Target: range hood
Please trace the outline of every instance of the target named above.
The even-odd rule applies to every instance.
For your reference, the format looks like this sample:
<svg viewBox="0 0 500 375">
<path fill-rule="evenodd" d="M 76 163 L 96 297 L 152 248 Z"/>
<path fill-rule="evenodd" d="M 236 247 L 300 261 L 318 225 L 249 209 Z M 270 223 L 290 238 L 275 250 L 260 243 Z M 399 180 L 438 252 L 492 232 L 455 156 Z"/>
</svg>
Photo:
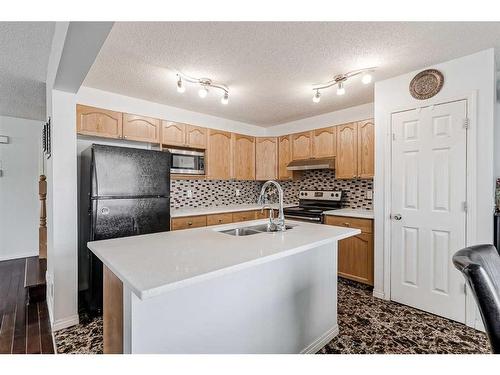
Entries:
<svg viewBox="0 0 500 375">
<path fill-rule="evenodd" d="M 327 158 L 317 158 L 301 160 L 295 160 L 290 162 L 287 166 L 287 170 L 296 171 L 306 170 L 329 169 L 335 169 L 335 157 L 329 157 Z"/>
</svg>

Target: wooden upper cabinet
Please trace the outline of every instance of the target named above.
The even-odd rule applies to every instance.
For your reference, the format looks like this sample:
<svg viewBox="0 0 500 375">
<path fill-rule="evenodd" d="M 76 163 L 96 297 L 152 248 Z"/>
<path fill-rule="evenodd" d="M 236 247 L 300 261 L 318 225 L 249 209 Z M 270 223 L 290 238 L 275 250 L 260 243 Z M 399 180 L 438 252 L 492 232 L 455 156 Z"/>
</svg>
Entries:
<svg viewBox="0 0 500 375">
<path fill-rule="evenodd" d="M 231 172 L 232 154 L 231 149 L 232 143 L 231 138 L 231 134 L 232 133 L 213 129 L 208 129 L 207 150 L 207 162 L 208 178 L 213 179 L 227 180 L 231 178 Z"/>
<path fill-rule="evenodd" d="M 144 142 L 159 143 L 160 139 L 159 135 L 160 131 L 160 120 L 148 117 L 129 114 L 123 113 L 123 138 L 129 140 Z"/>
<path fill-rule="evenodd" d="M 194 148 L 205 149 L 207 144 L 207 130 L 206 128 L 190 125 L 186 125 L 185 130 L 186 138 L 186 146 Z"/>
<path fill-rule="evenodd" d="M 312 157 L 312 138 L 313 132 L 309 131 L 308 132 L 304 132 L 291 135 L 292 139 L 292 159 L 295 160 L 303 159 L 307 159 Z"/>
<path fill-rule="evenodd" d="M 255 176 L 256 180 L 273 180 L 277 178 L 278 172 L 278 139 L 275 137 L 258 137 L 256 140 L 256 164 L 255 162 L 256 167 Z"/>
<path fill-rule="evenodd" d="M 312 155 L 314 158 L 331 157 L 335 156 L 336 152 L 336 127 L 331 127 L 313 130 L 312 147 Z"/>
<path fill-rule="evenodd" d="M 287 169 L 288 164 L 292 161 L 292 143 L 290 134 L 285 136 L 279 136 L 278 155 L 279 159 L 278 166 L 278 179 L 293 179 L 293 173 Z"/>
<path fill-rule="evenodd" d="M 185 146 L 186 140 L 185 133 L 186 135 L 186 124 L 163 120 L 161 122 L 162 131 L 161 132 L 161 138 L 162 144 L 174 146 Z"/>
<path fill-rule="evenodd" d="M 357 159 L 358 163 L 358 177 L 363 178 L 374 178 L 374 124 L 373 120 L 367 120 L 365 121 L 358 122 L 358 155 Z"/>
<path fill-rule="evenodd" d="M 338 126 L 337 127 L 337 134 L 336 167 L 335 176 L 339 179 L 351 179 L 357 177 L 358 160 L 358 152 L 357 148 L 358 140 L 358 128 L 357 123 L 350 123 Z"/>
<path fill-rule="evenodd" d="M 100 137 L 113 138 L 117 139 L 122 138 L 122 113 L 108 110 L 91 107 L 78 104 L 76 108 L 77 116 L 77 133 L 84 135 L 96 136 Z"/>
<path fill-rule="evenodd" d="M 232 137 L 233 143 L 233 177 L 239 180 L 255 180 L 255 137 L 233 133 Z"/>
</svg>

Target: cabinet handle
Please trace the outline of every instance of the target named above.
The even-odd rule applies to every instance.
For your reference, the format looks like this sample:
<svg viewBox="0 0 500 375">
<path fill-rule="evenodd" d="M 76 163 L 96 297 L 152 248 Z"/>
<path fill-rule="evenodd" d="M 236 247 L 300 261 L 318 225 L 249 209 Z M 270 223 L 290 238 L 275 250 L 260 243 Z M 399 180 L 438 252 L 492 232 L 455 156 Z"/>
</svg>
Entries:
<svg viewBox="0 0 500 375">
<path fill-rule="evenodd" d="M 188 224 L 190 227 L 193 223 L 192 222 L 188 222 Z"/>
<path fill-rule="evenodd" d="M 221 223 L 222 221 L 222 219 L 219 219 L 218 222 Z"/>
<path fill-rule="evenodd" d="M 124 139 L 128 138 L 126 137 L 128 136 L 123 136 Z"/>
<path fill-rule="evenodd" d="M 347 222 L 346 222 L 342 224 L 345 225 L 343 226 L 350 227 L 350 224 Z"/>
</svg>

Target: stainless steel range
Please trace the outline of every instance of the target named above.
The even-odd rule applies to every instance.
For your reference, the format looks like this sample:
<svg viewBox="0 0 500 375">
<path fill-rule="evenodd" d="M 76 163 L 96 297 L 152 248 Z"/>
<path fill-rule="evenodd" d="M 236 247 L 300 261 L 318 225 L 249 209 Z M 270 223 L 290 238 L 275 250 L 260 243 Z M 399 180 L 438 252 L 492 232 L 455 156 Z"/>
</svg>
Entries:
<svg viewBox="0 0 500 375">
<path fill-rule="evenodd" d="M 336 190 L 334 191 L 300 191 L 299 196 L 299 205 L 297 206 L 286 208 L 284 210 L 285 218 L 296 220 L 300 220 L 312 222 L 323 223 L 323 212 L 342 208 L 342 199 L 343 195 L 341 190 Z"/>
</svg>

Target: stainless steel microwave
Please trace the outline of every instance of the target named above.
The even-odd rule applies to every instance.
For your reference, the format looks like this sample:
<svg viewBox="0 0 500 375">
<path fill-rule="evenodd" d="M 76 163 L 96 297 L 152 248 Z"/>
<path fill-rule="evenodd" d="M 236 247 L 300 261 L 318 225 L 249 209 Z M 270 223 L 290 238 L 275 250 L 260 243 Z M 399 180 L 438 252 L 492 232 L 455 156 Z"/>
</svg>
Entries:
<svg viewBox="0 0 500 375">
<path fill-rule="evenodd" d="M 171 168 L 170 170 L 172 174 L 182 174 L 205 175 L 205 153 L 202 151 L 187 150 L 177 149 L 167 149 L 171 154 Z"/>
</svg>

